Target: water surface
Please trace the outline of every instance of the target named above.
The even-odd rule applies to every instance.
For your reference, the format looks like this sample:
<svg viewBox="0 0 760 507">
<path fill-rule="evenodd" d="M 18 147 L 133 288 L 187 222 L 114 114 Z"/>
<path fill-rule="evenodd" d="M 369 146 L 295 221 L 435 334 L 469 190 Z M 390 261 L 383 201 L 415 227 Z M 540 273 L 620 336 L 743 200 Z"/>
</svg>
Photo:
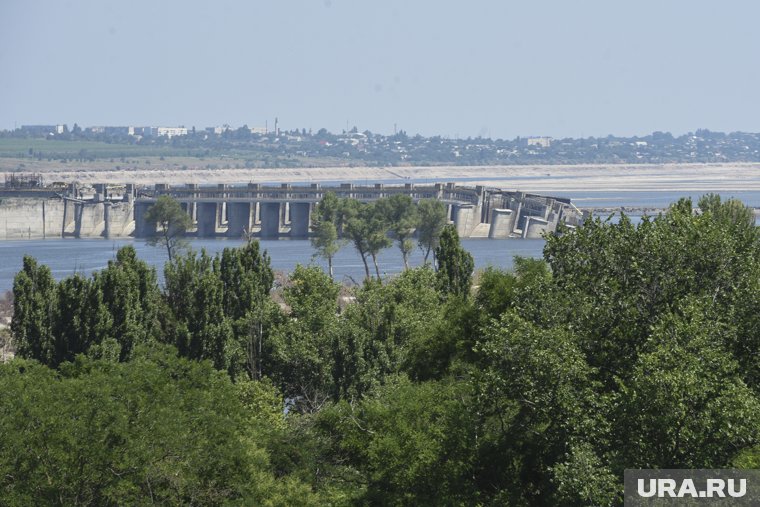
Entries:
<svg viewBox="0 0 760 507">
<path fill-rule="evenodd" d="M 30 255 L 50 267 L 55 278 L 60 279 L 78 273 L 88 275 L 107 266 L 108 261 L 114 259 L 118 248 L 128 245 L 134 246 L 140 258 L 156 268 L 160 275 L 167 260 L 166 249 L 147 245 L 144 240 L 124 239 L 117 240 L 58 238 L 54 239 L 0 241 L 0 291 L 12 290 L 13 278 L 21 268 L 24 255 Z M 545 241 L 541 239 L 515 240 L 463 239 L 462 244 L 473 255 L 477 268 L 492 266 L 511 268 L 514 256 L 541 257 Z M 315 264 L 327 269 L 325 260 L 313 258 L 314 252 L 308 240 L 264 240 L 259 243 L 269 253 L 273 269 L 289 272 L 298 264 Z M 364 268 L 360 257 L 348 244 L 338 252 L 333 262 L 336 280 L 360 282 L 364 275 Z M 395 246 L 381 252 L 379 259 L 380 274 L 389 275 L 398 273 L 404 268 L 400 252 Z M 221 239 L 195 239 L 190 241 L 191 247 L 197 250 L 204 248 L 210 253 L 219 252 L 226 247 L 234 247 L 243 245 L 243 240 Z M 409 262 L 413 266 L 422 265 L 424 260 L 420 249 L 414 249 Z"/>
<path fill-rule="evenodd" d="M 141 259 L 156 267 L 160 276 L 167 258 L 165 250 L 147 245 L 144 240 L 126 239 L 58 239 L 39 240 L 12 240 L 0 241 L 0 291 L 11 290 L 15 273 L 21 268 L 23 255 L 31 255 L 50 267 L 57 280 L 76 273 L 89 274 L 106 266 L 121 245 L 134 245 Z M 663 208 L 683 197 L 691 197 L 695 205 L 702 192 L 642 191 L 590 191 L 586 192 L 557 192 L 555 196 L 570 197 L 578 207 L 606 207 Z M 493 266 L 509 269 L 515 256 L 541 257 L 545 240 L 514 240 L 464 239 L 462 245 L 473 254 L 477 269 Z M 298 264 L 316 264 L 326 269 L 326 261 L 312 258 L 314 253 L 308 240 L 262 240 L 261 247 L 269 252 L 273 269 L 289 272 Z M 348 244 L 334 258 L 335 279 L 345 281 L 362 280 L 364 269 L 360 258 Z M 398 273 L 404 268 L 400 253 L 395 246 L 382 252 L 379 257 L 380 272 L 386 276 Z M 243 245 L 243 240 L 221 239 L 193 239 L 190 246 L 195 249 L 205 248 L 210 253 L 220 252 L 223 248 Z M 723 198 L 735 197 L 752 207 L 760 207 L 760 192 L 756 191 L 722 193 Z M 411 265 L 416 266 L 423 264 L 423 257 L 419 249 L 415 249 L 411 257 Z M 641 217 L 633 216 L 632 220 L 637 223 Z M 425 180 L 413 180 L 425 184 Z"/>
</svg>

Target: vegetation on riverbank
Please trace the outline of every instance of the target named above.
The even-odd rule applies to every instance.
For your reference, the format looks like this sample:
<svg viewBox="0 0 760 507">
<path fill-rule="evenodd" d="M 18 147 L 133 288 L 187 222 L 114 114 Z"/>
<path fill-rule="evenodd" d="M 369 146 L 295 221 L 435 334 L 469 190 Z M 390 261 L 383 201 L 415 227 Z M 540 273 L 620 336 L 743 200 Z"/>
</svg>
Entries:
<svg viewBox="0 0 760 507">
<path fill-rule="evenodd" d="M 90 278 L 76 276 L 55 283 L 48 269 L 27 258 L 15 281 L 13 334 L 20 357 L 0 366 L 0 494 L 9 503 L 117 505 L 132 503 L 282 505 L 621 505 L 624 468 L 683 468 L 760 467 L 760 240 L 751 212 L 738 202 L 706 195 L 695 215 L 690 201 L 676 202 L 666 213 L 635 226 L 625 218 L 615 224 L 597 219 L 547 239 L 543 260 L 517 259 L 513 273 L 489 268 L 472 288 L 471 267 L 452 228 L 443 232 L 435 265 L 411 269 L 390 280 L 367 279 L 354 293 L 354 302 L 338 307 L 338 285 L 318 267 L 298 267 L 288 279 L 282 306 L 270 298 L 274 281 L 267 256 L 255 242 L 214 256 L 189 251 L 166 264 L 164 288 L 158 286 L 155 273 L 127 247 L 103 270 Z"/>
</svg>

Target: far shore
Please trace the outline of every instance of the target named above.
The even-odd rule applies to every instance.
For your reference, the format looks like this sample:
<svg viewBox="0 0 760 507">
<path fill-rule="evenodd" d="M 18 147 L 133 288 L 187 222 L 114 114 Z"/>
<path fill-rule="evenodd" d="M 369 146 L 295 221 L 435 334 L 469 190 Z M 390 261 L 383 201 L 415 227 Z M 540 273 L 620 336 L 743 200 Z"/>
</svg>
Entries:
<svg viewBox="0 0 760 507">
<path fill-rule="evenodd" d="M 358 167 L 219 169 L 163 167 L 115 170 L 111 168 L 99 169 L 90 164 L 85 168 L 52 169 L 43 172 L 46 182 L 116 183 L 134 183 L 140 185 L 163 183 L 182 185 L 188 183 L 209 184 L 288 183 L 304 185 L 323 182 L 352 182 L 356 184 L 383 182 L 390 185 L 421 180 L 431 180 L 439 182 L 456 182 L 469 185 L 484 185 L 514 190 L 548 193 L 553 192 L 614 191 L 727 192 L 760 190 L 760 163 L 721 163 L 717 164 L 694 164 L 544 165 L 395 167 Z"/>
</svg>

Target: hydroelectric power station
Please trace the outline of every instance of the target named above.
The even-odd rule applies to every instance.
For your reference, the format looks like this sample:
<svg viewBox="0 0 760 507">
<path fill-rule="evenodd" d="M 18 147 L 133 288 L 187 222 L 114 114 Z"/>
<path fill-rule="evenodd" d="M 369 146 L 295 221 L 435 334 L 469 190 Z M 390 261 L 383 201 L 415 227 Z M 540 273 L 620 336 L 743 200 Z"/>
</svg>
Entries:
<svg viewBox="0 0 760 507">
<path fill-rule="evenodd" d="M 0 239 L 25 239 L 55 237 L 149 237 L 155 233 L 156 225 L 145 221 L 146 212 L 160 196 L 167 195 L 177 200 L 192 218 L 193 228 L 188 231 L 189 236 L 208 238 L 214 237 L 307 238 L 310 232 L 311 214 L 316 204 L 330 191 L 338 196 L 368 202 L 399 193 L 409 195 L 413 200 L 436 199 L 447 205 L 449 219 L 462 237 L 505 238 L 539 238 L 544 233 L 554 231 L 561 220 L 571 226 L 578 225 L 584 217 L 568 199 L 481 186 L 461 186 L 454 183 L 387 185 L 382 184 L 364 185 L 346 183 L 335 186 L 284 184 L 273 186 L 250 183 L 244 186 L 221 184 L 212 186 L 193 184 L 178 186 L 159 184 L 149 187 L 138 187 L 132 184 L 120 185 L 97 184 L 88 186 L 73 184 L 34 188 L 6 188 L 0 191 Z"/>
</svg>

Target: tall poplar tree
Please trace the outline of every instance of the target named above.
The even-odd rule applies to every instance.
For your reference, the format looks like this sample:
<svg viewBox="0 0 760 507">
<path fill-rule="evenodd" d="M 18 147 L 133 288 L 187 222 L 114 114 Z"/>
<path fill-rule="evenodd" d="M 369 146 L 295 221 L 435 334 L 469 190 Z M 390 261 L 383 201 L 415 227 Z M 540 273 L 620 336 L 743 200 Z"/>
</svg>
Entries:
<svg viewBox="0 0 760 507">
<path fill-rule="evenodd" d="M 424 255 L 424 261 L 427 262 L 430 252 L 434 253 L 437 246 L 444 227 L 448 221 L 445 204 L 435 199 L 424 199 L 419 201 L 417 207 L 417 211 L 419 216 L 417 232 L 418 240 L 418 244 Z"/>
<path fill-rule="evenodd" d="M 417 207 L 412 200 L 410 196 L 402 194 L 396 194 L 388 198 L 377 201 L 376 205 L 385 215 L 390 228 L 391 234 L 402 254 L 405 269 L 409 269 L 409 255 L 414 247 L 413 235 L 419 224 L 419 215 Z"/>
<path fill-rule="evenodd" d="M 53 360 L 55 351 L 52 326 L 56 300 L 56 283 L 52 276 L 50 269 L 46 266 L 37 264 L 36 260 L 30 256 L 24 256 L 22 270 L 15 276 L 13 289 L 14 299 L 14 311 L 11 328 L 17 353 L 20 357 L 36 359 L 46 364 L 50 364 Z"/>
<path fill-rule="evenodd" d="M 339 238 L 338 232 L 342 224 L 342 203 L 333 192 L 328 192 L 317 205 L 312 216 L 312 227 L 313 235 L 311 239 L 312 246 L 316 251 L 315 255 L 326 259 L 328 263 L 329 276 L 334 279 L 333 264 L 333 260 L 334 256 L 343 245 L 343 240 Z"/>
<path fill-rule="evenodd" d="M 454 226 L 448 225 L 442 231 L 439 245 L 436 249 L 436 258 L 438 262 L 437 275 L 441 289 L 445 293 L 465 298 L 469 295 L 474 267 L 474 261 L 472 255 L 461 246 L 458 234 Z"/>
</svg>

